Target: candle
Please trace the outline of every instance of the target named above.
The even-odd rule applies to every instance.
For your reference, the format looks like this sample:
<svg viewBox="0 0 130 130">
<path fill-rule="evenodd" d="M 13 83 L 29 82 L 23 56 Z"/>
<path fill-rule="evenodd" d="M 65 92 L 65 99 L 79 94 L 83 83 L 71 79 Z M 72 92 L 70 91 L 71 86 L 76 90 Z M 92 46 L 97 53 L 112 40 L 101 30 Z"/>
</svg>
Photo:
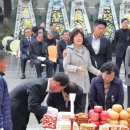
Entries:
<svg viewBox="0 0 130 130">
<path fill-rule="evenodd" d="M 71 104 L 71 117 L 74 117 L 74 103 L 76 94 L 74 93 L 70 93 L 69 96 Z"/>
</svg>

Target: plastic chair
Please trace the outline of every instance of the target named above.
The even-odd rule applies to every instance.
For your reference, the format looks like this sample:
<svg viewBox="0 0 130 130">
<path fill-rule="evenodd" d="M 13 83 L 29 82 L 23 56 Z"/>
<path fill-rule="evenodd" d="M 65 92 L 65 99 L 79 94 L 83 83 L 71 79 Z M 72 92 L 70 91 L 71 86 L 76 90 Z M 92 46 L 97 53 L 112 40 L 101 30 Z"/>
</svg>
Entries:
<svg viewBox="0 0 130 130">
<path fill-rule="evenodd" d="M 11 63 L 12 65 L 13 63 L 13 57 L 15 57 L 15 58 L 17 62 L 17 63 L 14 64 L 18 66 L 16 68 L 18 68 L 19 63 L 20 65 L 20 40 L 15 40 L 11 42 L 10 46 L 11 52 L 10 51 L 11 57 L 11 58 L 10 62 L 9 67 Z"/>
<path fill-rule="evenodd" d="M 20 47 L 20 40 L 15 40 L 11 42 L 10 47 L 11 50 L 14 55 L 18 56 L 19 55 Z"/>
<path fill-rule="evenodd" d="M 57 50 L 57 46 L 51 45 L 52 46 L 48 46 L 48 52 L 49 58 L 48 56 L 49 60 L 50 60 L 54 62 L 57 62 L 58 54 Z"/>
<path fill-rule="evenodd" d="M 11 36 L 7 36 L 3 38 L 2 43 L 3 46 L 6 51 L 7 40 L 8 41 L 9 40 L 13 40 L 15 39 Z"/>
</svg>

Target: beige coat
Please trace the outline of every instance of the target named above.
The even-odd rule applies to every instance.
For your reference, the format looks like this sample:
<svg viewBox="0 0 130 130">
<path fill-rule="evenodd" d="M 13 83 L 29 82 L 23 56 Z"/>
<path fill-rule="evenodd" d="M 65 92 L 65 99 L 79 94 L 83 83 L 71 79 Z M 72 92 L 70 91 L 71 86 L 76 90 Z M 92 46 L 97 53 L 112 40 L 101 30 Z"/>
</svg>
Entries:
<svg viewBox="0 0 130 130">
<path fill-rule="evenodd" d="M 77 83 L 77 84 L 83 88 L 83 93 L 87 93 L 89 92 L 90 84 L 89 76 L 88 71 L 96 75 L 99 75 L 100 73 L 100 71 L 98 70 L 92 65 L 90 57 L 90 54 L 86 47 L 83 46 L 82 51 L 83 52 L 80 52 L 76 49 L 74 45 L 70 45 L 72 46 L 68 46 L 67 49 L 69 52 L 69 53 L 65 58 L 64 56 L 63 65 L 65 71 L 68 75 L 70 79 L 70 81 Z M 85 72 L 77 72 L 77 67 L 86 67 Z"/>
<path fill-rule="evenodd" d="M 130 78 L 128 78 L 128 74 L 130 74 L 130 46 L 128 46 L 126 51 L 125 62 L 126 76 L 126 77 L 125 81 L 127 86 L 130 86 Z"/>
</svg>

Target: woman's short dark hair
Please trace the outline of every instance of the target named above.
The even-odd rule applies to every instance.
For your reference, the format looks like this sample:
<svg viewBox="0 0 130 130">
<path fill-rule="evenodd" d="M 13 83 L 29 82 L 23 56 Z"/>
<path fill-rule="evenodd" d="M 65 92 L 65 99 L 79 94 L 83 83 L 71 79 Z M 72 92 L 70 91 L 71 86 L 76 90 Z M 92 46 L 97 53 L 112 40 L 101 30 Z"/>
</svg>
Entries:
<svg viewBox="0 0 130 130">
<path fill-rule="evenodd" d="M 82 36 L 84 41 L 84 34 L 82 30 L 76 28 L 76 29 L 73 30 L 70 34 L 70 40 L 73 44 L 74 36 L 80 33 Z"/>
<path fill-rule="evenodd" d="M 42 34 L 44 39 L 45 37 L 44 33 L 40 32 L 39 31 L 36 35 L 37 38 L 38 36 L 38 35 Z"/>
<path fill-rule="evenodd" d="M 64 86 L 66 85 L 70 82 L 69 79 L 68 75 L 63 72 L 58 72 L 60 73 L 56 73 L 55 76 L 54 74 L 52 78 L 54 79 L 52 80 L 62 83 L 59 85 Z"/>
<path fill-rule="evenodd" d="M 71 82 L 67 84 L 67 86 L 63 91 L 69 95 L 69 93 L 77 93 L 78 89 L 78 85 L 76 83 L 72 82 Z"/>
<path fill-rule="evenodd" d="M 44 32 L 45 30 L 45 28 L 41 27 L 40 28 L 39 26 L 38 31 L 41 30 Z"/>
<path fill-rule="evenodd" d="M 33 26 L 32 28 L 32 32 L 37 33 L 38 33 L 38 26 Z"/>
<path fill-rule="evenodd" d="M 112 70 L 113 71 L 115 72 L 115 76 L 118 76 L 119 78 L 119 68 L 115 63 L 111 62 L 107 62 L 103 64 L 100 69 L 101 72 L 108 72 L 106 73 L 111 74 Z"/>
</svg>

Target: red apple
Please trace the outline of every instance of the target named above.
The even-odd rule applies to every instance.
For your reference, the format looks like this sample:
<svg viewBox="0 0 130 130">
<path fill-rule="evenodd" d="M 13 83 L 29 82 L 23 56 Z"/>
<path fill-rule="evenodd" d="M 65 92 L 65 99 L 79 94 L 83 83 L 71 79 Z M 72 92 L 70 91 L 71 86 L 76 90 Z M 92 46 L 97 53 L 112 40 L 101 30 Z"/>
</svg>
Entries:
<svg viewBox="0 0 130 130">
<path fill-rule="evenodd" d="M 103 120 L 98 123 L 101 125 L 108 123 L 107 121 Z"/>
<path fill-rule="evenodd" d="M 107 111 L 102 111 L 100 114 L 100 119 L 104 121 L 106 121 L 107 120 L 109 116 Z"/>
<path fill-rule="evenodd" d="M 89 118 L 88 123 L 91 123 L 91 119 L 90 120 Z"/>
<path fill-rule="evenodd" d="M 103 109 L 102 106 L 94 106 L 94 112 L 101 113 Z"/>
<path fill-rule="evenodd" d="M 99 113 L 93 112 L 92 112 L 90 117 L 91 121 L 98 121 L 99 119 Z"/>
<path fill-rule="evenodd" d="M 89 111 L 88 115 L 89 113 L 89 117 L 91 117 L 91 113 L 95 112 L 94 111 L 94 109 L 93 109 L 89 110 Z"/>
<path fill-rule="evenodd" d="M 97 121 L 91 121 L 91 123 L 95 124 L 98 128 L 100 124 L 98 121 Z"/>
</svg>

